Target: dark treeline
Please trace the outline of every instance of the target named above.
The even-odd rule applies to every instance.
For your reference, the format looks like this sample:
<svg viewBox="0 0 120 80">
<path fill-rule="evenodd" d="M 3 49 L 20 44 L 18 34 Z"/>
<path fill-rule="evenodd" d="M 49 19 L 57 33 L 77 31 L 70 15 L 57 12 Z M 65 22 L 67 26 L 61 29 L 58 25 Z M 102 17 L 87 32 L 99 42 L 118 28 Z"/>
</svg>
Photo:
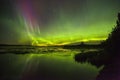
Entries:
<svg viewBox="0 0 120 80">
<path fill-rule="evenodd" d="M 96 80 L 120 80 L 120 62 L 119 64 L 120 58 L 120 14 L 119 12 L 117 18 L 118 16 L 118 18 L 116 22 L 116 25 L 111 32 L 108 37 L 107 40 L 102 43 L 103 47 L 103 50 L 91 52 L 76 54 L 75 56 L 75 60 L 78 62 L 88 62 L 98 67 L 102 66 L 103 64 L 104 66 L 104 68 L 99 72 L 101 73 L 97 76 Z"/>
<path fill-rule="evenodd" d="M 80 48 L 84 49 L 82 48 L 87 49 L 95 49 L 93 48 L 98 49 L 103 48 L 104 45 L 102 44 L 87 44 L 83 42 L 79 43 L 81 44 L 73 45 L 64 45 L 63 48 L 68 49 L 82 49 Z"/>
</svg>

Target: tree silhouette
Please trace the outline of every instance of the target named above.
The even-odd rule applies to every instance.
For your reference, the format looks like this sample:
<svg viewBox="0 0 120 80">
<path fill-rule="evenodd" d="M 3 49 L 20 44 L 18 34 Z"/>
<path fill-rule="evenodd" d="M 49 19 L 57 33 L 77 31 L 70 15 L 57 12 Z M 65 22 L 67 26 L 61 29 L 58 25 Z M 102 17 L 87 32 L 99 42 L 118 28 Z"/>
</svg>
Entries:
<svg viewBox="0 0 120 80">
<path fill-rule="evenodd" d="M 83 42 L 82 41 L 80 45 L 81 47 L 85 46 L 85 43 Z M 81 53 L 84 53 L 85 49 L 81 49 Z"/>
<path fill-rule="evenodd" d="M 100 72 L 96 79 L 97 80 L 120 80 L 120 65 L 119 60 L 120 62 L 120 13 L 118 13 L 118 20 L 117 20 L 115 28 L 114 27 L 112 31 L 109 35 L 108 38 L 105 42 L 105 51 L 104 49 L 106 56 L 105 57 L 109 56 L 109 58 L 107 60 L 107 64 L 104 64 L 105 66 Z"/>
<path fill-rule="evenodd" d="M 107 53 L 112 55 L 115 54 L 113 55 L 118 55 L 119 54 L 120 46 L 120 13 L 118 13 L 118 20 L 117 20 L 115 28 L 114 27 L 112 31 L 109 35 L 108 38 L 105 43 L 106 47 L 105 45 L 105 51 L 106 49 Z"/>
<path fill-rule="evenodd" d="M 100 51 L 94 52 L 80 53 L 75 55 L 75 60 L 78 62 L 88 62 L 99 67 L 103 65 L 104 65 L 104 67 L 100 72 L 96 79 L 97 80 L 120 80 L 120 61 L 119 63 L 120 59 L 120 13 L 118 13 L 118 18 L 116 22 L 116 25 L 111 32 L 108 37 L 106 41 L 101 44 L 102 45 L 104 50 Z"/>
</svg>

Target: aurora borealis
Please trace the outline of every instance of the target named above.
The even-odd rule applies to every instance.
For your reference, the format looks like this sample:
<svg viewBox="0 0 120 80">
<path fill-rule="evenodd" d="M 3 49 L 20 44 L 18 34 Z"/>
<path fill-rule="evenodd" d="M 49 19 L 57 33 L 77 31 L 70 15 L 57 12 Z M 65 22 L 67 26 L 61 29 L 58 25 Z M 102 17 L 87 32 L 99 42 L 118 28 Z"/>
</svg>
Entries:
<svg viewBox="0 0 120 80">
<path fill-rule="evenodd" d="M 0 18 L 1 16 L 0 23 L 0 43 L 3 44 L 23 44 L 42 45 L 59 45 L 73 43 L 83 41 L 88 41 L 105 40 L 110 32 L 114 26 L 116 21 L 116 16 L 117 14 L 120 10 L 120 0 L 1 0 L 1 11 Z"/>
</svg>

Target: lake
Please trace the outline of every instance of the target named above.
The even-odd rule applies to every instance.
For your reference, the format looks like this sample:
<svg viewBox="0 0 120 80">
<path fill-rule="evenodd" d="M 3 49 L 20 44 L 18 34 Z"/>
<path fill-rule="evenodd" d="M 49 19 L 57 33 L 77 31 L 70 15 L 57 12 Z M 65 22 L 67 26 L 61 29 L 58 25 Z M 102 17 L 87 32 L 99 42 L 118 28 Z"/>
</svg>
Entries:
<svg viewBox="0 0 120 80">
<path fill-rule="evenodd" d="M 0 50 L 0 80 L 95 80 L 95 79 L 99 73 L 100 69 L 99 67 L 99 70 L 96 66 L 89 64 L 91 63 L 77 63 L 74 59 L 74 55 L 81 52 L 79 49 L 65 49 L 58 47 L 46 47 L 32 48 L 14 47 L 8 46 L 10 47 L 1 47 Z M 22 52 L 26 52 L 26 54 L 21 54 L 20 53 L 24 53 Z M 19 55 L 18 53 L 17 53 L 15 52 L 19 52 Z"/>
</svg>

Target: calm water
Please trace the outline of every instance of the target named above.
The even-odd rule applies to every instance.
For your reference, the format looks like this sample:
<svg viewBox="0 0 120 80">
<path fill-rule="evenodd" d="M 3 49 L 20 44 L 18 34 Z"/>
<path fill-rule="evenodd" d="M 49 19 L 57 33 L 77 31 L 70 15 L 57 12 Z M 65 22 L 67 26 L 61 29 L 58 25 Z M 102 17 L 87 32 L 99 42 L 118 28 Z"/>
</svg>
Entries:
<svg viewBox="0 0 120 80">
<path fill-rule="evenodd" d="M 30 51 L 33 51 L 26 54 L 16 54 L 12 53 L 0 54 L 0 80 L 95 80 L 96 77 L 99 73 L 99 69 L 92 65 L 88 63 L 79 63 L 75 62 L 74 57 L 75 54 L 80 52 L 80 50 L 74 49 L 74 50 L 58 48 L 37 48 L 36 50 L 34 49 Z M 26 49 L 20 49 L 19 50 L 23 51 Z M 4 50 L 3 48 L 2 50 Z M 15 50 L 17 50 L 16 48 Z"/>
</svg>

